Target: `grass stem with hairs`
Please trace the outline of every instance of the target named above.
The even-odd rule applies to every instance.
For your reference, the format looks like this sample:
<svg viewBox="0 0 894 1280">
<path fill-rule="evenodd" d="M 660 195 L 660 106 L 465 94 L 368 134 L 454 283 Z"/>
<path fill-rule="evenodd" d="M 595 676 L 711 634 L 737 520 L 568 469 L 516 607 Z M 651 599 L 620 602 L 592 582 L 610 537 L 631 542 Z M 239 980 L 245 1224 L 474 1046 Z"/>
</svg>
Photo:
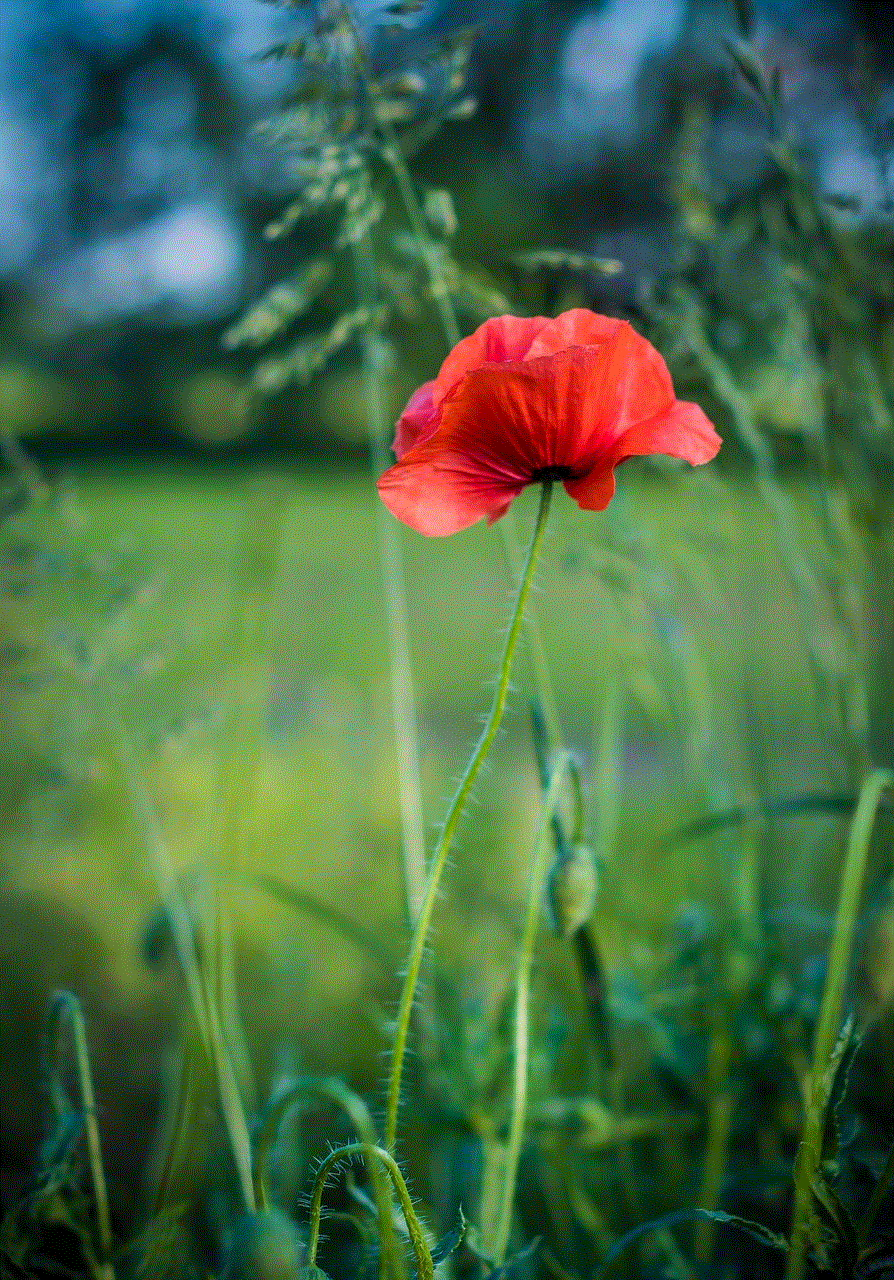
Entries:
<svg viewBox="0 0 894 1280">
<path fill-rule="evenodd" d="M 498 680 L 490 712 L 479 740 L 466 767 L 449 808 L 431 864 L 424 898 L 414 931 L 406 973 L 398 1010 L 386 1106 L 385 1146 L 393 1151 L 396 1139 L 403 1066 L 410 1021 L 422 959 L 441 878 L 459 819 L 479 771 L 488 753 L 501 722 L 506 703 L 513 659 L 543 540 L 551 500 L 552 482 L 542 484 L 538 515 L 525 566 L 520 582 L 505 643 Z"/>
</svg>

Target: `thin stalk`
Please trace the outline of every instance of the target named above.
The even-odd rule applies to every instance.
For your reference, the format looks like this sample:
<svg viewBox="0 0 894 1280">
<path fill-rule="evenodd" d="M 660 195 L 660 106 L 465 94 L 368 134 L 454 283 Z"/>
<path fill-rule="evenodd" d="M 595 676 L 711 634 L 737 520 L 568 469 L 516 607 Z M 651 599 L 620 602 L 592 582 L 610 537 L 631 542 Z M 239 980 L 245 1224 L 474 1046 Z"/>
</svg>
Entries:
<svg viewBox="0 0 894 1280">
<path fill-rule="evenodd" d="M 410 173 L 402 152 L 399 139 L 393 125 L 379 110 L 373 87 L 374 78 L 362 36 L 351 3 L 344 3 L 344 10 L 352 26 L 358 58 L 358 69 L 371 116 L 384 144 L 384 157 L 392 173 L 422 260 L 429 276 L 431 295 L 443 329 L 448 348 L 452 348 L 460 341 L 461 335 L 456 313 L 437 255 L 430 251 L 430 238 Z"/>
<path fill-rule="evenodd" d="M 422 807 L 415 690 L 410 652 L 407 600 L 400 528 L 381 503 L 377 503 L 379 549 L 385 596 L 393 727 L 401 820 L 406 917 L 411 926 L 416 919 L 424 896 L 426 872 L 424 823 Z M 381 359 L 377 358 L 377 336 L 371 322 L 362 338 L 362 372 L 367 414 L 370 460 L 376 477 L 387 467 L 385 392 Z M 373 315 L 375 308 L 375 265 L 371 241 L 367 234 L 354 247 L 354 266 L 358 300 Z"/>
<path fill-rule="evenodd" d="M 377 1144 L 375 1130 L 368 1108 L 361 1098 L 337 1079 L 300 1077 L 282 1088 L 271 1100 L 255 1144 L 253 1167 L 253 1179 L 258 1210 L 263 1213 L 268 1207 L 265 1170 L 270 1148 L 287 1111 L 296 1100 L 310 1093 L 330 1099 L 345 1112 L 365 1147 L 374 1148 Z M 406 1273 L 402 1257 L 395 1240 L 390 1192 L 379 1162 L 373 1161 L 369 1170 L 377 1211 L 383 1273 L 402 1280 Z"/>
<path fill-rule="evenodd" d="M 562 753 L 555 762 L 543 800 L 530 873 L 526 920 L 516 969 L 515 992 L 513 1099 L 504 1170 L 503 1187 L 492 1254 L 497 1266 L 503 1263 L 508 1245 L 519 1162 L 527 1112 L 528 1088 L 529 1004 L 534 951 L 550 855 L 550 832 L 553 815 L 559 801 L 569 761 L 568 753 Z"/>
<path fill-rule="evenodd" d="M 432 860 L 424 898 L 414 931 L 408 964 L 398 1010 L 386 1109 L 385 1145 L 390 1150 L 394 1150 L 403 1066 L 411 1015 L 421 964 L 441 877 L 460 816 L 474 782 L 499 728 L 505 708 L 513 659 L 542 544 L 551 500 L 552 484 L 548 481 L 542 485 L 537 521 L 520 583 L 504 648 L 497 687 L 486 723 L 454 795 Z"/>
<path fill-rule="evenodd" d="M 813 1202 L 812 1183 L 820 1164 L 824 1121 L 831 1087 L 829 1064 L 838 1032 L 855 925 L 867 862 L 870 839 L 877 809 L 883 791 L 894 783 L 894 770 L 876 769 L 868 777 L 862 788 L 850 832 L 833 935 L 829 952 L 826 978 L 816 1029 L 812 1065 L 805 1089 L 806 1102 L 804 1127 L 794 1171 L 794 1205 L 786 1280 L 802 1280 L 805 1272 L 809 1228 Z"/>
<path fill-rule="evenodd" d="M 432 1257 L 405 1181 L 392 1154 L 375 1145 L 359 1142 L 338 1148 L 327 1156 L 318 1170 L 311 1197 L 307 1251 L 307 1267 L 315 1266 L 320 1231 L 322 1196 L 328 1176 L 333 1167 L 346 1158 L 361 1153 L 367 1159 L 373 1157 L 384 1165 L 391 1179 L 406 1222 L 417 1263 L 417 1280 L 433 1280 L 434 1272 Z"/>
<path fill-rule="evenodd" d="M 99 696 L 109 739 L 116 752 L 134 815 L 168 914 L 190 1002 L 197 1026 L 216 1073 L 221 1106 L 246 1210 L 254 1213 L 255 1203 L 251 1172 L 251 1145 L 247 1122 L 230 1055 L 225 1044 L 216 1008 L 203 980 L 196 953 L 191 923 L 147 787 L 135 761 L 131 742 L 105 691 L 100 688 Z"/>
<path fill-rule="evenodd" d="M 56 991 L 51 1002 L 49 1036 L 53 1069 L 56 1081 L 62 1081 L 62 1022 L 67 1019 L 71 1031 L 73 1053 L 84 1118 L 84 1129 L 96 1209 L 97 1227 L 102 1263 L 101 1268 L 104 1276 L 113 1277 L 112 1267 L 108 1260 L 112 1247 L 112 1237 L 108 1196 L 101 1154 L 95 1099 L 83 1013 L 79 1001 L 68 991 Z M 55 1092 L 62 1092 L 60 1084 Z"/>
<path fill-rule="evenodd" d="M 565 750 L 565 744 L 558 707 L 544 644 L 536 613 L 533 608 L 527 611 L 525 618 L 526 648 L 533 675 L 548 740 L 554 751 Z M 517 579 L 521 566 L 521 549 L 519 545 L 514 514 L 511 508 L 499 522 L 505 560 L 512 580 Z"/>
<path fill-rule="evenodd" d="M 730 1088 L 729 1073 L 732 1046 L 727 1008 L 721 1007 L 717 1013 L 710 1033 L 708 1073 L 708 1096 L 711 1100 L 709 1108 L 705 1158 L 697 1206 L 710 1212 L 718 1209 L 723 1178 L 727 1164 L 733 1107 L 733 1096 Z M 695 1227 L 694 1245 L 695 1261 L 702 1269 L 707 1267 L 713 1251 L 716 1226 L 712 1221 L 700 1218 Z"/>
</svg>

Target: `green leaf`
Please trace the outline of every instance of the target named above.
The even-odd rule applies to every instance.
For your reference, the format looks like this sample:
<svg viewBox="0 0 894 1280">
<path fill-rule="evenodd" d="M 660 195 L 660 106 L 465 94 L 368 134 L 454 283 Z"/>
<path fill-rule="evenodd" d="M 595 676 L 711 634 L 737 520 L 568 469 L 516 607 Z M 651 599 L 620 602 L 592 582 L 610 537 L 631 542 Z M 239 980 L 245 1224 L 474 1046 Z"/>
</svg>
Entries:
<svg viewBox="0 0 894 1280">
<path fill-rule="evenodd" d="M 855 1033 L 853 1018 L 847 1018 L 835 1047 L 829 1067 L 829 1096 L 831 1097 L 838 1075 L 842 1076 L 841 1084 L 836 1101 L 827 1114 L 822 1143 L 822 1153 L 821 1158 L 824 1163 L 833 1161 L 837 1158 L 841 1144 L 840 1108 L 847 1091 L 850 1075 L 862 1037 L 859 1033 Z M 843 1068 L 840 1063 L 847 1058 Z"/>
<path fill-rule="evenodd" d="M 752 47 L 744 42 L 738 42 L 724 41 L 724 47 L 733 60 L 745 80 L 755 91 L 763 102 L 767 101 L 768 92 L 763 69 L 756 57 Z"/>
<path fill-rule="evenodd" d="M 529 1260 L 539 1248 L 541 1241 L 541 1237 L 537 1236 L 527 1245 L 513 1254 L 503 1263 L 484 1276 L 482 1280 L 502 1280 L 511 1275 L 518 1265 Z M 485 1256 L 479 1253 L 479 1257 Z"/>
<path fill-rule="evenodd" d="M 871 1246 L 865 1247 L 861 1254 L 861 1272 L 867 1276 L 881 1275 L 894 1268 L 894 1234 L 889 1234 L 873 1242 Z"/>
<path fill-rule="evenodd" d="M 433 1265 L 437 1266 L 456 1250 L 465 1237 L 467 1230 L 467 1224 L 461 1208 L 458 1211 L 457 1222 L 453 1229 L 442 1237 L 432 1249 L 431 1254 Z"/>
<path fill-rule="evenodd" d="M 247 876 L 247 882 L 267 893 L 279 901 L 324 923 L 374 958 L 387 973 L 393 974 L 397 960 L 378 940 L 349 917 L 332 907 L 274 877 L 263 875 Z"/>
<path fill-rule="evenodd" d="M 849 1280 L 855 1273 L 859 1252 L 857 1228 L 849 1212 L 829 1182 L 818 1174 L 809 1181 L 819 1217 L 832 1232 L 841 1252 L 836 1271 L 841 1280 Z"/>
<path fill-rule="evenodd" d="M 850 814 L 856 808 L 857 796 L 853 793 L 807 793 L 788 796 L 764 797 L 751 803 L 712 814 L 685 825 L 667 838 L 667 845 L 673 845 L 707 837 L 724 828 L 744 825 L 760 818 L 774 819 L 810 812 Z"/>
<path fill-rule="evenodd" d="M 37 1158 L 38 1170 L 43 1177 L 53 1177 L 56 1186 L 60 1184 L 67 1172 L 85 1126 L 86 1118 L 85 1113 L 68 1110 L 60 1114 L 53 1129 L 40 1145 Z"/>
<path fill-rule="evenodd" d="M 768 1247 L 784 1252 L 788 1251 L 788 1242 L 785 1237 L 774 1232 L 759 1223 L 744 1219 L 721 1210 L 692 1209 L 673 1212 L 636 1227 L 619 1239 L 604 1256 L 592 1279 L 597 1280 L 608 1273 L 610 1268 L 633 1244 L 649 1233 L 696 1221 L 706 1221 L 733 1227 Z"/>
</svg>

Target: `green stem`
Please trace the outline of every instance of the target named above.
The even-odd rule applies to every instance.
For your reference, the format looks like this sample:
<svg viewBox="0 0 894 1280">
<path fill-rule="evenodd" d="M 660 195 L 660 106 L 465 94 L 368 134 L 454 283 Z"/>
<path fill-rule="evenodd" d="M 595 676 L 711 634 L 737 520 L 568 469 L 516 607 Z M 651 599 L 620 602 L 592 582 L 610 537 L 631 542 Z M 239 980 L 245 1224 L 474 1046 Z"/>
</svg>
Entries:
<svg viewBox="0 0 894 1280">
<path fill-rule="evenodd" d="M 395 1145 L 403 1063 L 411 1015 L 422 958 L 441 877 L 460 816 L 476 777 L 487 755 L 501 722 L 506 702 L 513 658 L 544 535 L 552 491 L 552 482 L 545 482 L 542 487 L 537 520 L 505 643 L 498 682 L 490 712 L 479 740 L 454 795 L 432 860 L 424 898 L 414 931 L 406 974 L 399 1004 L 389 1083 L 386 1114 L 385 1145 L 391 1151 Z"/>
<path fill-rule="evenodd" d="M 134 814 L 167 911 L 193 1014 L 199 1031 L 216 1073 L 222 1112 L 239 1178 L 240 1186 L 246 1210 L 254 1213 L 255 1204 L 251 1172 L 251 1146 L 248 1127 L 229 1051 L 225 1044 L 216 1008 L 203 980 L 195 948 L 192 926 L 147 787 L 135 761 L 131 742 L 104 689 L 99 687 L 98 693 L 108 737 L 116 752 Z"/>
<path fill-rule="evenodd" d="M 526 920 L 517 964 L 514 1034 L 513 1099 L 505 1162 L 503 1189 L 492 1253 L 498 1267 L 504 1261 L 508 1244 L 517 1176 L 527 1111 L 528 1087 L 528 1015 L 533 958 L 550 852 L 549 836 L 553 815 L 559 800 L 570 757 L 563 752 L 555 762 L 542 804 L 530 875 Z"/>
<path fill-rule="evenodd" d="M 707 1095 L 711 1100 L 709 1105 L 706 1150 L 697 1207 L 713 1213 L 718 1207 L 728 1157 L 733 1109 L 733 1098 L 729 1078 L 732 1047 L 728 1011 L 724 1003 L 717 1010 L 713 1020 L 709 1042 L 708 1083 Z M 716 1226 L 710 1219 L 701 1219 L 695 1224 L 694 1247 L 695 1260 L 701 1269 L 707 1268 L 713 1251 Z"/>
<path fill-rule="evenodd" d="M 53 996 L 49 1013 L 49 1037 L 54 1085 L 54 1105 L 62 1095 L 62 1024 L 66 1019 L 71 1029 L 73 1053 L 84 1117 L 85 1135 L 96 1207 L 97 1225 L 103 1273 L 111 1277 L 113 1273 L 108 1259 L 112 1249 L 112 1237 L 107 1189 L 102 1161 L 93 1084 L 83 1014 L 79 1001 L 71 992 L 57 991 Z"/>
<path fill-rule="evenodd" d="M 433 1280 L 434 1268 L 430 1251 L 416 1213 L 405 1181 L 393 1156 L 378 1146 L 362 1142 L 345 1145 L 333 1151 L 322 1163 L 316 1177 L 311 1197 L 307 1251 L 307 1266 L 315 1266 L 320 1230 L 322 1195 L 330 1172 L 334 1166 L 344 1159 L 361 1153 L 367 1159 L 373 1157 L 384 1165 L 390 1176 L 406 1222 L 417 1263 L 417 1280 Z"/>
<path fill-rule="evenodd" d="M 270 1100 L 254 1149 L 253 1180 L 258 1211 L 265 1212 L 268 1206 L 265 1169 L 270 1148 L 285 1114 L 293 1103 L 304 1095 L 311 1094 L 330 1099 L 345 1112 L 365 1147 L 376 1148 L 377 1138 L 369 1111 L 362 1099 L 338 1079 L 306 1077 L 300 1077 L 279 1090 Z M 383 1272 L 402 1280 L 406 1270 L 394 1236 L 390 1193 L 379 1162 L 373 1162 L 369 1171 L 377 1209 Z"/>
<path fill-rule="evenodd" d="M 401 820 L 406 914 L 410 926 L 416 920 L 423 897 L 426 877 L 424 822 L 422 808 L 415 691 L 411 664 L 407 602 L 400 529 L 381 502 L 377 504 L 379 547 L 385 597 L 393 726 Z M 371 462 L 376 476 L 388 466 L 386 409 L 379 341 L 372 322 L 362 339 L 362 366 Z M 375 262 L 369 236 L 364 236 L 354 247 L 354 267 L 359 302 L 373 315 L 375 311 Z"/>
<path fill-rule="evenodd" d="M 384 118 L 379 110 L 373 87 L 373 76 L 366 50 L 351 4 L 345 2 L 344 9 L 352 26 L 359 62 L 358 68 L 371 116 L 384 144 L 384 157 L 392 173 L 408 219 L 417 242 L 417 247 L 429 277 L 431 294 L 449 349 L 460 341 L 461 335 L 454 306 L 436 253 L 431 252 L 431 241 L 408 167 L 404 158 L 399 139 L 391 121 Z"/>
<path fill-rule="evenodd" d="M 866 867 L 870 840 L 876 812 L 883 791 L 894 783 L 894 771 L 876 768 L 863 785 L 850 831 L 833 936 L 830 947 L 825 985 L 817 1023 L 811 1072 L 806 1083 L 804 1128 L 794 1172 L 795 1194 L 786 1280 L 802 1280 L 805 1272 L 809 1227 L 813 1202 L 812 1182 L 819 1168 L 826 1109 L 831 1088 L 828 1068 L 838 1032 L 854 930 Z"/>
<path fill-rule="evenodd" d="M 554 751 L 564 750 L 565 744 L 558 707 L 541 631 L 535 610 L 530 608 L 525 617 L 526 648 L 539 698 L 540 708 L 545 726 L 547 739 Z M 521 549 L 518 542 L 514 512 L 510 509 L 499 522 L 503 545 L 504 555 L 512 581 L 517 578 L 521 567 Z"/>
</svg>

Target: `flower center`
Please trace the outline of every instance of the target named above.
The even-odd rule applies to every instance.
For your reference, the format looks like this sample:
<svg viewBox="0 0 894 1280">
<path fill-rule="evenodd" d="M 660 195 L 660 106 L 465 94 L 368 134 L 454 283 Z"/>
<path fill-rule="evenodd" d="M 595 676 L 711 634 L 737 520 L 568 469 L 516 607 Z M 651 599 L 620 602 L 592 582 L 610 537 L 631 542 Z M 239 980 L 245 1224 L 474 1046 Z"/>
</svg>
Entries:
<svg viewBox="0 0 894 1280">
<path fill-rule="evenodd" d="M 574 478 L 572 468 L 566 465 L 551 465 L 539 468 L 533 471 L 531 477 L 532 482 L 558 481 L 562 481 Z"/>
</svg>

